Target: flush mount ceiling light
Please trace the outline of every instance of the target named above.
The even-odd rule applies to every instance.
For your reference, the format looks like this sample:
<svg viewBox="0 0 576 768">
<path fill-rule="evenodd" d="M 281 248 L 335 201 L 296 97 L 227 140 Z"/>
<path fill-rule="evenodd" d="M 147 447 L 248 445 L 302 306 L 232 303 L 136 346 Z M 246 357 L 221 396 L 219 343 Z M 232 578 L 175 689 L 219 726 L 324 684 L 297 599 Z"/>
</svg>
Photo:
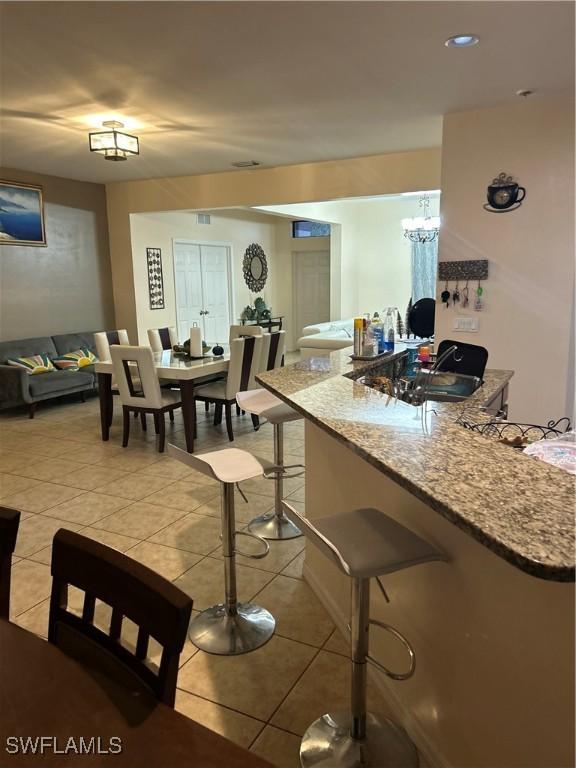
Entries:
<svg viewBox="0 0 576 768">
<path fill-rule="evenodd" d="M 478 44 L 479 40 L 477 36 L 469 34 L 460 34 L 449 37 L 444 43 L 446 47 L 456 47 L 454 48 L 470 47 Z"/>
<path fill-rule="evenodd" d="M 89 133 L 89 144 L 91 152 L 97 152 L 103 154 L 105 159 L 113 161 L 122 161 L 127 159 L 131 155 L 139 155 L 139 141 L 137 136 L 131 135 L 118 130 L 124 128 L 124 124 L 117 121 L 105 121 L 102 125 L 107 130 Z"/>
<path fill-rule="evenodd" d="M 430 216 L 430 200 L 428 194 L 423 194 L 419 200 L 419 205 L 423 210 L 423 216 L 403 219 L 401 223 L 404 231 L 404 236 L 412 242 L 417 243 L 421 243 L 432 242 L 438 238 L 440 226 L 440 218 L 437 216 Z"/>
</svg>

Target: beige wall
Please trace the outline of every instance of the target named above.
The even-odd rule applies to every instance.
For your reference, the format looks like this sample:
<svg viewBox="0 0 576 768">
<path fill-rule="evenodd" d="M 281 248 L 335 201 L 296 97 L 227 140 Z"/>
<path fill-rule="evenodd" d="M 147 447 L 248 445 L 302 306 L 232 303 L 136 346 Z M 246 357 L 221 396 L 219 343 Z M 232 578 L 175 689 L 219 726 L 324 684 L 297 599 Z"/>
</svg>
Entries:
<svg viewBox="0 0 576 768">
<path fill-rule="evenodd" d="M 236 321 L 245 305 L 253 302 L 256 295 L 250 293 L 243 278 L 242 267 L 244 251 L 253 242 L 261 244 L 268 258 L 268 278 L 264 291 L 260 294 L 275 313 L 283 313 L 282 302 L 279 298 L 278 275 L 278 263 L 275 246 L 276 217 L 245 211 L 211 212 L 211 225 L 196 224 L 196 213 L 180 212 L 152 214 L 132 214 L 131 219 L 131 234 L 133 261 L 134 288 L 136 303 L 139 342 L 147 344 L 147 329 L 159 327 L 176 325 L 175 291 L 172 246 L 173 239 L 186 239 L 201 242 L 215 242 L 231 246 L 233 303 L 232 318 Z M 146 255 L 146 247 L 157 247 L 162 249 L 165 302 L 165 310 L 149 310 L 149 304 Z"/>
<path fill-rule="evenodd" d="M 118 324 L 136 335 L 137 327 L 130 233 L 129 214 L 170 210 L 223 208 L 241 205 L 249 206 L 325 200 L 366 195 L 390 194 L 419 189 L 436 189 L 440 187 L 440 149 L 431 149 L 411 152 L 357 158 L 343 161 L 335 161 L 226 173 L 131 182 L 120 182 L 107 185 L 107 195 L 115 305 Z M 340 289 L 343 300 L 347 293 L 344 281 Z"/>
<path fill-rule="evenodd" d="M 0 339 L 5 340 L 114 327 L 114 316 L 105 193 L 105 186 L 0 167 L 1 179 L 42 185 L 44 194 L 47 247 L 0 246 Z"/>
<path fill-rule="evenodd" d="M 451 331 L 455 310 L 437 306 L 436 331 L 438 340 L 449 337 L 484 345 L 489 349 L 489 367 L 514 369 L 516 373 L 511 385 L 510 415 L 513 419 L 542 423 L 573 413 L 574 349 L 574 105 L 570 99 L 562 100 L 525 102 L 500 108 L 447 115 L 444 119 L 442 159 L 442 227 L 439 246 L 439 260 L 488 259 L 490 273 L 485 285 L 485 309 L 482 313 L 468 312 L 457 313 L 479 316 L 480 332 L 455 334 Z M 526 202 L 515 212 L 495 214 L 483 210 L 486 187 L 501 170 L 511 174 L 527 189 Z"/>
<path fill-rule="evenodd" d="M 360 198 L 355 200 L 336 201 L 278 206 L 266 206 L 266 210 L 294 216 L 339 224 L 331 239 L 332 250 L 331 299 L 337 298 L 337 290 L 333 281 L 345 286 L 340 307 L 335 301 L 332 309 L 332 319 L 342 319 L 369 312 L 379 311 L 388 306 L 397 306 L 403 315 L 411 294 L 411 254 L 409 241 L 404 237 L 401 222 L 403 218 L 421 215 L 417 196 L 405 196 L 388 196 L 375 199 Z M 439 215 L 439 193 L 433 193 L 430 197 L 431 215 Z"/>
</svg>

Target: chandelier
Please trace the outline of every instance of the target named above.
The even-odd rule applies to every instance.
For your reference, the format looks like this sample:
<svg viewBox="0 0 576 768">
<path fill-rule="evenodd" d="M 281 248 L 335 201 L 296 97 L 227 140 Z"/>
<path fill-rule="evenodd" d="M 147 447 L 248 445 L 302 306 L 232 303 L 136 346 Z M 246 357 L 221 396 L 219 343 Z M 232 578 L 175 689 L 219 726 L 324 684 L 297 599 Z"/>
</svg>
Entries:
<svg viewBox="0 0 576 768">
<path fill-rule="evenodd" d="M 123 122 L 113 121 L 105 121 L 102 125 L 107 130 L 89 133 L 89 144 L 91 152 L 97 152 L 103 154 L 105 159 L 113 161 L 123 161 L 127 159 L 129 155 L 139 155 L 139 142 L 138 137 L 120 131 L 124 126 Z"/>
<path fill-rule="evenodd" d="M 438 238 L 440 226 L 440 217 L 436 216 L 430 216 L 430 200 L 428 195 L 424 194 L 419 199 L 419 206 L 422 208 L 423 216 L 403 219 L 401 223 L 404 230 L 404 236 L 412 242 L 417 243 L 423 243 L 432 242 Z"/>
</svg>

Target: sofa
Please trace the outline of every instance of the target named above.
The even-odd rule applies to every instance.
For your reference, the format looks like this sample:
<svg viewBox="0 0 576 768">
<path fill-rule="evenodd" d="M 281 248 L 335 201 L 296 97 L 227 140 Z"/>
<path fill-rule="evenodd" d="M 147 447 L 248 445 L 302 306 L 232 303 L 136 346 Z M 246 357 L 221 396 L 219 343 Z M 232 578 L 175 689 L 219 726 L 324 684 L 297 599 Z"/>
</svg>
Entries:
<svg viewBox="0 0 576 768">
<path fill-rule="evenodd" d="M 325 356 L 336 350 L 353 346 L 353 319 L 347 320 L 336 320 L 303 327 L 303 334 L 297 342 L 302 358 Z"/>
<path fill-rule="evenodd" d="M 23 369 L 5 364 L 8 358 L 23 357 L 41 354 L 46 354 L 51 358 L 75 351 L 84 346 L 95 353 L 94 332 L 76 333 L 0 342 L 0 410 L 23 405 L 28 405 L 30 419 L 33 418 L 38 402 L 74 393 L 82 393 L 95 390 L 96 378 L 93 365 L 86 366 L 77 371 L 57 370 L 31 376 Z"/>
</svg>

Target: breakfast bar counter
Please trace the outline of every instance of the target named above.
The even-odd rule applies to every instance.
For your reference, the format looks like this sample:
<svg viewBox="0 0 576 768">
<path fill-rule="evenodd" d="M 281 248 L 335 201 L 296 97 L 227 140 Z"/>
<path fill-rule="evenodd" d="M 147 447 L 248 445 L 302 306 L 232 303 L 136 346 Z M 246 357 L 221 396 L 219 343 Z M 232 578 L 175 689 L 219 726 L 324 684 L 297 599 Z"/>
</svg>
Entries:
<svg viewBox="0 0 576 768">
<path fill-rule="evenodd" d="M 367 507 L 377 508 L 427 540 L 446 555 L 447 562 L 425 564 L 383 577 L 390 603 L 374 588 L 370 604 L 370 617 L 398 628 L 414 645 L 417 661 L 416 674 L 407 682 L 391 681 L 378 671 L 370 676 L 369 686 L 381 689 L 393 719 L 405 727 L 428 765 L 446 768 L 562 768 L 574 765 L 574 477 L 564 471 L 464 427 L 461 422 L 484 424 L 504 401 L 512 372 L 486 369 L 483 385 L 463 402 L 426 402 L 425 409 L 402 402 L 363 384 L 361 378 L 376 371 L 381 362 L 351 364 L 349 348 L 259 375 L 260 383 L 305 416 L 306 514 L 310 519 Z M 303 575 L 345 636 L 350 610 L 348 580 L 313 547 L 307 547 Z M 371 654 L 394 669 L 407 663 L 398 647 L 377 630 L 371 634 Z"/>
</svg>

